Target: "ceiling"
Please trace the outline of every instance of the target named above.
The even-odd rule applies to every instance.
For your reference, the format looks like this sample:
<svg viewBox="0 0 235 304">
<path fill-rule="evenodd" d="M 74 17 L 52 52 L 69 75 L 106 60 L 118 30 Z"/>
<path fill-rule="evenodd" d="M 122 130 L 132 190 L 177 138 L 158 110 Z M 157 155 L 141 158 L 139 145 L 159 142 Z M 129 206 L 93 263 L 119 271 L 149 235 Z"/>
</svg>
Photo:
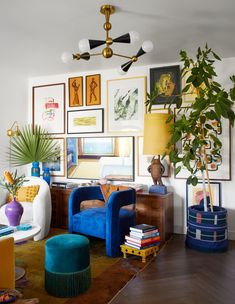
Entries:
<svg viewBox="0 0 235 304">
<path fill-rule="evenodd" d="M 144 40 L 152 40 L 155 48 L 152 52 L 141 57 L 135 65 L 145 65 L 179 61 L 179 50 L 184 49 L 192 54 L 199 45 L 204 46 L 206 42 L 222 57 L 235 57 L 235 41 L 234 37 L 235 29 L 235 0 L 144 0 L 112 0 L 106 1 L 92 0 L 0 0 L 0 35 L 1 39 L 0 58 L 0 69 L 6 69 L 14 71 L 20 71 L 28 76 L 37 76 L 72 72 L 77 71 L 103 69 L 117 67 L 127 61 L 121 58 L 105 59 L 101 56 L 93 58 L 88 62 L 75 61 L 67 65 L 61 62 L 60 55 L 64 51 L 78 52 L 77 42 L 82 38 L 98 39 L 102 40 L 106 37 L 103 28 L 104 16 L 99 13 L 100 6 L 104 4 L 111 4 L 116 6 L 116 12 L 110 19 L 112 26 L 110 37 L 115 38 L 132 30 L 139 31 L 141 40 L 132 46 L 124 44 L 117 46 L 113 44 L 113 49 L 131 56 L 135 54 Z"/>
</svg>

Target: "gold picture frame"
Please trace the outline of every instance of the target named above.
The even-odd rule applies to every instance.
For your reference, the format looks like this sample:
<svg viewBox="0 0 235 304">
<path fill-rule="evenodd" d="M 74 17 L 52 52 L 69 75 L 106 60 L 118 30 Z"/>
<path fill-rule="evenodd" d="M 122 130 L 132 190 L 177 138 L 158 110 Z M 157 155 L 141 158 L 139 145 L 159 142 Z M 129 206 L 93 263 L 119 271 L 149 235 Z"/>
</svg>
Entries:
<svg viewBox="0 0 235 304">
<path fill-rule="evenodd" d="M 69 107 L 79 107 L 83 106 L 83 77 L 81 76 L 77 77 L 75 77 L 69 78 L 68 84 L 69 88 Z"/>
<path fill-rule="evenodd" d="M 93 106 L 100 105 L 101 103 L 101 75 L 99 74 L 95 74 L 93 75 L 87 75 L 86 78 L 86 106 Z"/>
</svg>

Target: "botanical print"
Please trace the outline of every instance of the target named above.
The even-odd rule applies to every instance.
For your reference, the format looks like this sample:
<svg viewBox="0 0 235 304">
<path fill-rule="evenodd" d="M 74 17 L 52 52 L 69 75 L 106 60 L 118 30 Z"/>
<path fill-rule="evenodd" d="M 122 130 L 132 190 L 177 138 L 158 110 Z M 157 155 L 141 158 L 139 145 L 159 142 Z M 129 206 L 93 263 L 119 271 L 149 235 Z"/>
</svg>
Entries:
<svg viewBox="0 0 235 304">
<path fill-rule="evenodd" d="M 144 105 L 146 98 L 146 77 L 143 76 L 128 78 L 108 80 L 107 83 L 107 113 L 108 131 L 121 131 L 126 132 L 130 131 L 141 132 L 143 129 Z"/>
<path fill-rule="evenodd" d="M 115 121 L 122 120 L 133 120 L 138 119 L 138 88 L 133 87 L 135 88 L 129 89 L 117 89 L 115 94 L 114 95 L 114 117 Z"/>
<path fill-rule="evenodd" d="M 72 77 L 74 78 L 69 78 L 69 106 L 71 107 L 82 106 L 83 104 L 83 96 L 82 79 L 84 78 L 80 77 Z"/>
</svg>

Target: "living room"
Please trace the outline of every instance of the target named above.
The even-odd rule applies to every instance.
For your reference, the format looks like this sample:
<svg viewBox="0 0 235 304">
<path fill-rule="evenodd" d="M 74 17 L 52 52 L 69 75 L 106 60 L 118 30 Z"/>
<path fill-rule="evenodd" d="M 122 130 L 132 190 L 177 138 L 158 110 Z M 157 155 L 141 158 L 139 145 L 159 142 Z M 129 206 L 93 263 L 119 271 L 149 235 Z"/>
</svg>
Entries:
<svg viewBox="0 0 235 304">
<path fill-rule="evenodd" d="M 113 184 L 125 182 L 144 185 L 147 190 L 154 182 L 147 169 L 149 160 L 141 151 L 143 145 L 144 111 L 144 97 L 141 110 L 142 114 L 137 124 L 127 126 L 121 122 L 116 123 L 112 118 L 111 107 L 111 92 L 115 87 L 135 84 L 143 96 L 151 91 L 150 71 L 166 67 L 182 66 L 180 59 L 180 50 L 185 50 L 194 57 L 199 46 L 203 49 L 206 44 L 223 59 L 215 62 L 216 79 L 227 91 L 232 86 L 229 77 L 235 74 L 234 40 L 233 35 L 235 24 L 233 19 L 235 7 L 233 1 L 227 0 L 223 3 L 216 1 L 180 1 L 175 2 L 169 1 L 111 1 L 107 4 L 116 6 L 116 12 L 109 17 L 112 27 L 110 34 L 114 39 L 132 30 L 140 32 L 140 40 L 132 46 L 124 43 L 115 43 L 111 46 L 116 53 L 127 55 L 136 54 L 144 41 L 152 41 L 154 47 L 152 51 L 141 56 L 130 67 L 127 74 L 121 76 L 116 70 L 129 59 L 114 56 L 109 59 L 98 56 L 91 57 L 89 61 L 83 60 L 74 60 L 65 65 L 61 60 L 61 54 L 65 51 L 78 52 L 78 41 L 85 37 L 98 40 L 105 39 L 105 32 L 103 28 L 104 17 L 100 12 L 101 5 L 106 4 L 100 1 L 54 1 L 5 0 L 0 3 L 2 45 L 0 63 L 0 77 L 2 84 L 0 92 L 2 117 L 0 123 L 1 128 L 0 167 L 2 173 L 6 170 L 13 170 L 6 160 L 5 153 L 11 141 L 6 132 L 16 120 L 20 128 L 33 121 L 40 121 L 40 110 L 36 108 L 36 90 L 44 89 L 48 86 L 62 84 L 64 97 L 63 121 L 54 133 L 57 138 L 62 139 L 63 149 L 65 151 L 64 168 L 60 174 L 51 178 L 53 182 L 87 183 L 93 180 L 97 181 L 99 176 L 85 175 L 86 169 L 80 178 L 73 175 L 78 164 L 74 163 L 72 172 L 69 157 L 73 155 L 68 148 L 73 137 L 76 141 L 86 138 L 130 137 L 133 141 L 133 148 L 131 159 L 126 166 L 126 171 L 120 180 L 113 178 Z M 220 176 L 212 177 L 212 182 L 219 183 L 219 194 L 221 206 L 228 210 L 228 240 L 235 240 L 235 208 L 233 202 L 233 182 L 235 171 L 233 164 L 234 146 L 234 131 L 231 127 L 231 137 L 227 139 L 228 150 L 224 161 L 226 168 Z M 173 234 L 186 234 L 187 209 L 187 199 L 190 190 L 186 185 L 186 179 L 175 176 L 174 167 L 170 165 L 166 176 L 161 177 L 168 192 L 173 192 L 173 206 L 174 211 L 173 226 Z M 74 111 L 83 114 L 84 119 L 92 110 L 95 114 L 100 124 L 91 130 L 78 132 L 75 126 L 70 125 Z M 99 103 L 92 105 L 87 104 L 88 97 L 87 89 L 90 76 L 95 76 L 100 89 Z M 82 105 L 73 106 L 70 102 L 70 79 L 81 81 L 80 86 L 83 90 Z M 89 156 L 79 158 L 87 161 L 84 166 L 94 161 L 98 173 L 105 170 L 110 163 L 106 154 L 99 158 L 95 157 L 93 152 L 93 158 Z M 116 148 L 117 168 L 127 163 L 127 151 Z M 30 166 L 17 168 L 20 173 L 30 174 Z M 123 175 L 121 170 L 116 175 Z M 132 169 L 127 171 L 131 163 Z M 96 53 L 96 48 L 90 52 Z"/>
</svg>

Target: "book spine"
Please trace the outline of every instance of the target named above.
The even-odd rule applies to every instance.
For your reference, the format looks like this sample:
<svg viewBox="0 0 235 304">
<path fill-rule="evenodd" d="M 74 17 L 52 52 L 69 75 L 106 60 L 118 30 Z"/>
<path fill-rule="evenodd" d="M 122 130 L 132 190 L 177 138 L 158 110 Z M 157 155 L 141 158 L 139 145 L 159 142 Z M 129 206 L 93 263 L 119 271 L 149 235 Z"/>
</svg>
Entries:
<svg viewBox="0 0 235 304">
<path fill-rule="evenodd" d="M 138 233 L 130 232 L 130 237 L 137 239 L 142 239 L 140 240 L 145 239 L 152 237 L 159 236 L 160 234 L 161 233 L 157 232 L 147 235 L 143 235 Z"/>
<path fill-rule="evenodd" d="M 140 246 L 127 242 L 125 242 L 125 245 L 135 248 L 140 250 L 149 248 L 155 246 L 159 245 L 160 243 L 161 242 L 156 242 L 152 244 L 144 246 Z"/>
<path fill-rule="evenodd" d="M 136 234 L 138 236 L 145 236 L 150 235 L 154 233 L 159 232 L 159 230 L 157 229 L 153 229 L 155 230 L 152 230 L 148 232 L 142 232 L 130 230 L 130 233 Z"/>
<path fill-rule="evenodd" d="M 156 227 L 152 228 L 146 228 L 142 229 L 131 227 L 129 228 L 131 229 L 129 230 L 138 232 L 143 233 L 150 232 L 156 229 Z"/>
<path fill-rule="evenodd" d="M 142 246 L 157 242 L 161 241 L 160 240 L 160 237 L 159 236 L 154 238 L 152 238 L 142 241 L 141 240 L 139 241 L 135 239 L 131 238 L 127 236 L 125 238 L 128 242 Z"/>
</svg>

